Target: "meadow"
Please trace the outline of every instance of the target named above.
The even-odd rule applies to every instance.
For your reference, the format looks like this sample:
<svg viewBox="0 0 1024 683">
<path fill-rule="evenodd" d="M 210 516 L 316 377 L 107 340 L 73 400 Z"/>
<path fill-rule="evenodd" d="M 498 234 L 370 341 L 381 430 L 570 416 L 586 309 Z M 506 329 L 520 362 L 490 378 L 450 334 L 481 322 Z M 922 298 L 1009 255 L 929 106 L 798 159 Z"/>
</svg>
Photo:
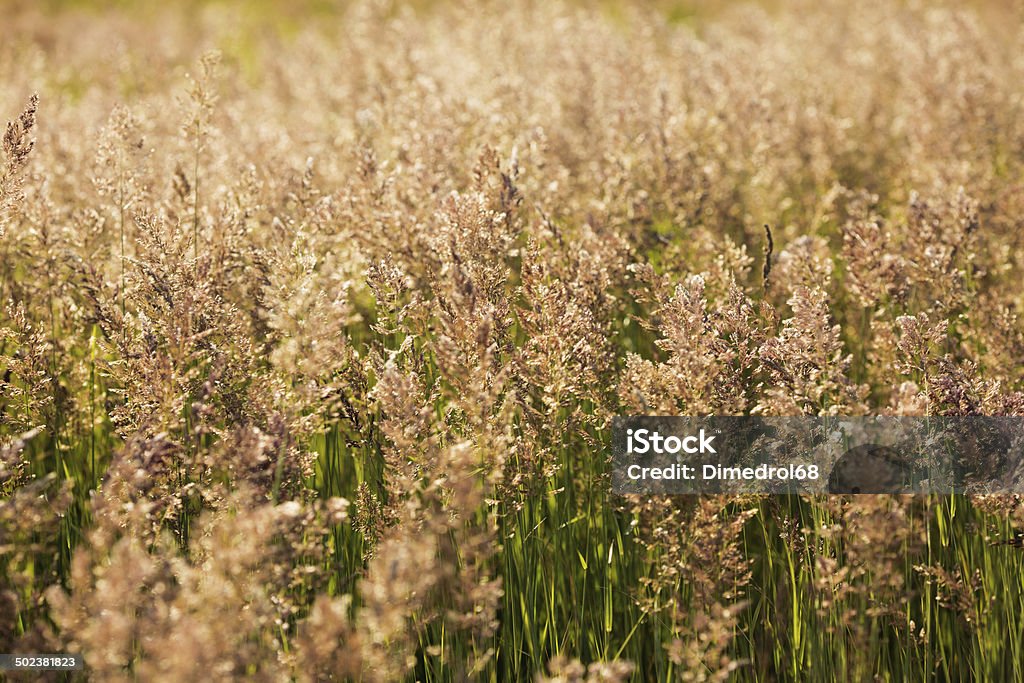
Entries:
<svg viewBox="0 0 1024 683">
<path fill-rule="evenodd" d="M 81 653 L 81 673 L 9 674 L 10 680 L 255 681 L 1024 681 L 1024 500 L 1017 494 L 962 496 L 614 496 L 609 488 L 610 424 L 615 415 L 1024 415 L 1024 9 L 1012 2 L 787 0 L 760 4 L 656 1 L 243 2 L 111 3 L 6 0 L 0 13 L 0 243 L 0 653 Z"/>
</svg>

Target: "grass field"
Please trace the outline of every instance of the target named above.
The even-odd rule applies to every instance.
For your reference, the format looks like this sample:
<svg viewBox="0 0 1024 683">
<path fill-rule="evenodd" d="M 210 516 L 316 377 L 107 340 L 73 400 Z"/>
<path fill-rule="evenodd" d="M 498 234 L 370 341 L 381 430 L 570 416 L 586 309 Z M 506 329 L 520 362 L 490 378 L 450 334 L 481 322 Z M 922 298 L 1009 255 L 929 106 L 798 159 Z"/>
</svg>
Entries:
<svg viewBox="0 0 1024 683">
<path fill-rule="evenodd" d="M 0 10 L 0 122 L 8 121 L 0 157 L 0 653 L 82 653 L 80 673 L 10 674 L 11 680 L 264 681 L 1024 681 L 1024 502 L 1019 495 L 620 497 L 609 492 L 610 419 L 617 415 L 1024 415 L 1024 19 L 1015 3 L 819 2 L 321 2 L 4 3 Z"/>
</svg>

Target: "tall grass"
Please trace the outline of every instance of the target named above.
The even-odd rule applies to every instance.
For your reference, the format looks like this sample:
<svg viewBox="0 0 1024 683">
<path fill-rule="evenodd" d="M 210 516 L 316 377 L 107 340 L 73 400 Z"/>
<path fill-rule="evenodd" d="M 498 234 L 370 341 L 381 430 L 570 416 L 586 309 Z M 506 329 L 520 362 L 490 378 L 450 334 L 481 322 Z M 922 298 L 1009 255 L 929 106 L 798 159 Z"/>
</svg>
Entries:
<svg viewBox="0 0 1024 683">
<path fill-rule="evenodd" d="M 6 126 L 0 175 L 0 652 L 81 652 L 87 669 L 54 678 L 99 680 L 1010 681 L 1024 679 L 1023 505 L 1019 496 L 867 496 L 619 497 L 608 486 L 609 420 L 618 414 L 1024 415 L 1022 159 L 1020 32 L 999 2 L 962 6 L 887 2 L 730 4 L 517 2 L 303 4 L 304 11 L 229 3 L 143 8 L 16 4 L 5 10 L 0 111 Z"/>
</svg>

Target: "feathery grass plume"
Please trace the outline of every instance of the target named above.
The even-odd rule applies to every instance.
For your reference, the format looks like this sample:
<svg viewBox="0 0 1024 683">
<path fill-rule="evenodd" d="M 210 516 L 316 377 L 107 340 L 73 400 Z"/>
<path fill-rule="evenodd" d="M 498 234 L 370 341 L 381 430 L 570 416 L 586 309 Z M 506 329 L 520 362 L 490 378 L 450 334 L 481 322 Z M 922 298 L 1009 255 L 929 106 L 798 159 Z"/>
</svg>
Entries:
<svg viewBox="0 0 1024 683">
<path fill-rule="evenodd" d="M 638 539 L 660 571 L 642 579 L 645 589 L 638 601 L 644 611 L 670 623 L 673 639 L 664 645 L 668 657 L 683 679 L 708 676 L 710 680 L 725 680 L 744 663 L 728 655 L 738 616 L 748 607 L 743 595 L 751 576 L 751 565 L 740 550 L 744 526 L 759 513 L 755 507 L 727 519 L 722 514 L 729 503 L 719 496 L 701 497 L 694 505 L 678 504 L 667 498 L 635 502 L 631 512 L 638 517 Z"/>
<path fill-rule="evenodd" d="M 116 221 L 118 236 L 117 252 L 119 256 L 118 281 L 118 295 L 122 320 L 126 312 L 125 290 L 128 248 L 131 244 L 130 236 L 132 208 L 146 200 L 151 190 L 147 162 L 148 152 L 145 147 L 145 140 L 142 130 L 143 122 L 138 114 L 123 106 L 114 107 L 101 133 L 95 161 L 96 169 L 92 177 L 93 182 L 99 195 L 110 198 L 114 205 L 111 211 L 111 219 Z"/>
<path fill-rule="evenodd" d="M 759 352 L 759 356 L 772 382 L 772 386 L 765 392 L 765 399 L 755 408 L 759 412 L 776 415 L 822 414 L 862 414 L 865 410 L 864 402 L 868 388 L 853 382 L 846 376 L 852 357 L 845 353 L 839 326 L 832 324 L 824 290 L 819 286 L 798 285 L 788 303 L 793 312 L 793 317 L 786 319 L 778 335 L 767 339 Z"/>
<path fill-rule="evenodd" d="M 635 668 L 631 663 L 623 661 L 607 662 L 595 662 L 585 665 L 576 659 L 570 660 L 564 656 L 560 655 L 551 659 L 546 665 L 547 673 L 538 673 L 535 679 L 536 683 L 621 683 L 629 679 Z"/>
<path fill-rule="evenodd" d="M 286 677 L 284 649 L 296 617 L 307 608 L 322 572 L 323 539 L 328 525 L 345 519 L 322 505 L 305 505 L 296 501 L 252 507 L 247 500 L 243 509 L 236 509 L 229 500 L 222 510 L 200 519 L 189 554 L 180 556 L 175 543 L 166 537 L 156 539 L 155 546 L 146 547 L 131 533 L 108 545 L 93 542 L 81 553 L 95 556 L 92 561 L 77 561 L 68 594 L 55 586 L 48 596 L 67 646 L 83 654 L 90 674 L 112 680 L 207 677 L 216 680 L 233 680 L 243 676 L 272 681 Z M 168 650 L 188 653 L 189 657 L 166 657 Z M 111 605 L 96 618 L 101 605 Z"/>
<path fill-rule="evenodd" d="M 2 173 L 0 171 L 0 237 L 4 236 L 10 214 L 23 197 L 21 190 L 22 177 L 29 157 L 35 145 L 35 139 L 31 134 L 36 122 L 39 99 L 38 94 L 33 94 L 24 110 L 16 120 L 8 122 L 4 133 L 2 145 L 4 156 Z"/>
<path fill-rule="evenodd" d="M 897 305 L 904 305 L 909 294 L 910 282 L 907 276 L 908 265 L 905 257 L 893 240 L 892 231 L 884 227 L 882 217 L 871 213 L 863 202 L 850 206 L 858 212 L 849 218 L 843 230 L 843 257 L 847 267 L 846 284 L 862 306 L 874 308 L 891 303 Z"/>
<path fill-rule="evenodd" d="M 494 400 L 476 395 L 486 412 L 467 414 L 467 426 L 475 441 L 462 441 L 443 447 L 443 438 L 455 439 L 455 434 L 435 433 L 430 421 L 430 405 L 440 394 L 428 394 L 415 374 L 400 372 L 393 359 L 377 370 L 378 382 L 372 393 L 384 412 L 383 434 L 390 440 L 384 456 L 387 465 L 386 516 L 391 526 L 376 548 L 363 586 L 365 606 L 360 613 L 368 650 L 362 655 L 366 666 L 385 681 L 408 670 L 412 646 L 425 638 L 431 649 L 439 647 L 430 635 L 434 621 L 440 622 L 443 631 L 470 634 L 469 648 L 455 665 L 469 673 L 483 667 L 494 653 L 487 644 L 497 625 L 496 612 L 501 595 L 501 581 L 492 577 L 489 559 L 494 551 L 494 523 L 491 512 L 483 512 L 484 523 L 477 521 L 478 512 L 500 478 L 508 438 L 502 426 L 507 417 L 487 415 Z"/>
<path fill-rule="evenodd" d="M 612 363 L 616 318 L 621 311 L 623 295 L 620 283 L 625 275 L 629 254 L 628 244 L 619 232 L 585 224 L 572 232 L 560 227 L 540 210 L 541 220 L 531 227 L 531 234 L 521 255 L 518 322 L 528 336 L 517 361 L 517 373 L 531 386 L 530 395 L 536 397 L 536 405 L 526 405 L 527 411 L 541 410 L 538 428 L 548 428 L 546 415 L 557 414 L 581 400 L 603 407 L 609 404 L 608 388 L 612 383 L 615 369 Z"/>
<path fill-rule="evenodd" d="M 181 127 L 182 134 L 191 149 L 192 157 L 191 182 L 186 178 L 182 171 L 178 173 L 184 195 L 191 195 L 191 205 L 193 258 L 198 264 L 200 249 L 200 197 L 201 187 L 200 172 L 202 164 L 202 156 L 207 147 L 207 141 L 211 134 L 213 110 L 217 100 L 215 85 L 217 69 L 222 57 L 218 50 L 210 50 L 203 54 L 198 61 L 199 76 L 188 76 L 188 101 L 182 105 L 186 108 L 185 120 Z"/>
<path fill-rule="evenodd" d="M 734 291 L 735 310 L 720 305 L 712 309 L 705 297 L 705 279 L 699 275 L 693 275 L 683 284 L 678 284 L 669 298 L 662 294 L 662 304 L 652 312 L 659 320 L 663 338 L 655 342 L 658 349 L 668 354 L 668 361 L 656 364 L 632 354 L 628 357 L 621 387 L 622 400 L 636 411 L 657 414 L 738 414 L 747 409 L 743 386 L 734 380 L 751 369 L 748 363 L 754 360 L 750 351 L 757 341 L 758 325 L 748 300 L 739 290 Z M 739 318 L 727 314 L 738 313 Z"/>
</svg>

